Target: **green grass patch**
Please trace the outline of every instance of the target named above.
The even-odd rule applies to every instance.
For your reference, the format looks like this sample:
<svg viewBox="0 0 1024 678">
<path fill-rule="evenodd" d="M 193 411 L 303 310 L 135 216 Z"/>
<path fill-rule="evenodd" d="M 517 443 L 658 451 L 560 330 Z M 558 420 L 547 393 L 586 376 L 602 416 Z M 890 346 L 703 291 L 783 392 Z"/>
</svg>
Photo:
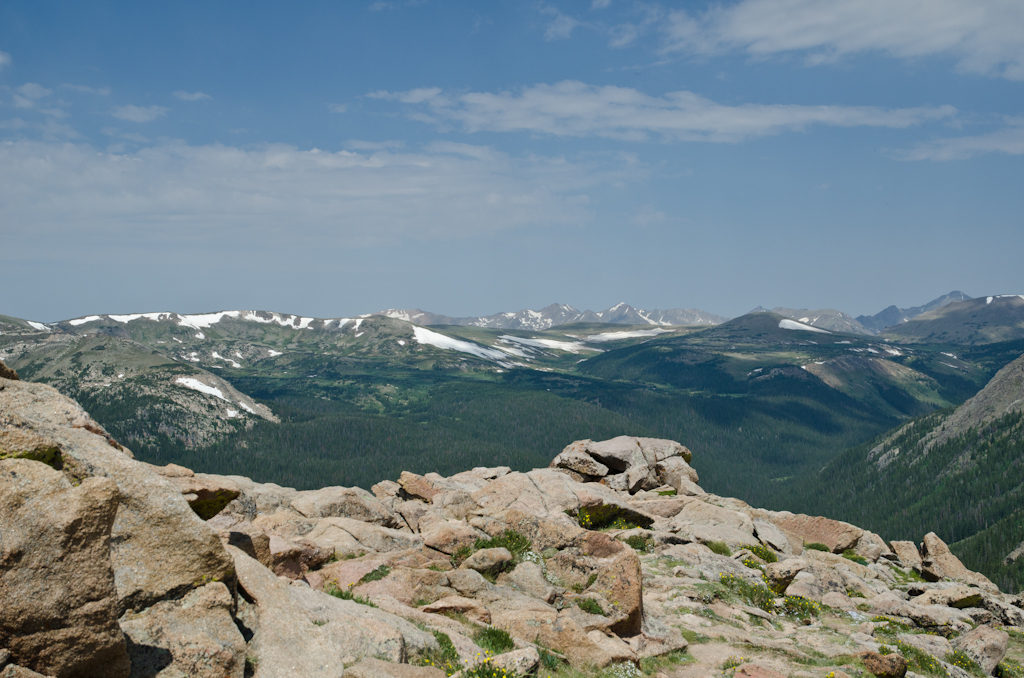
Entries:
<svg viewBox="0 0 1024 678">
<path fill-rule="evenodd" d="M 842 553 L 842 557 L 857 563 L 864 566 L 869 566 L 869 561 L 863 557 L 857 554 L 851 549 L 847 549 Z"/>
<path fill-rule="evenodd" d="M 720 583 L 735 593 L 737 597 L 751 606 L 767 611 L 775 611 L 774 600 L 777 596 L 766 584 L 754 584 L 740 577 L 732 575 L 722 574 L 720 578 Z"/>
<path fill-rule="evenodd" d="M 431 631 L 438 644 L 438 649 L 430 650 L 419 657 L 417 664 L 421 666 L 432 666 L 445 672 L 448 677 L 463 668 L 457 651 L 448 635 L 439 631 Z"/>
<path fill-rule="evenodd" d="M 504 630 L 494 627 L 482 627 L 473 636 L 474 641 L 483 649 L 489 651 L 493 654 L 501 654 L 515 648 L 515 643 L 511 636 Z"/>
<path fill-rule="evenodd" d="M 359 583 L 365 583 L 382 580 L 390 574 L 391 568 L 386 565 L 381 565 L 365 575 L 361 578 Z"/>
<path fill-rule="evenodd" d="M 520 556 L 531 548 L 532 544 L 528 538 L 521 534 L 513 530 L 506 530 L 498 535 L 489 539 L 477 540 L 474 545 L 475 550 L 491 548 L 505 548 L 514 556 Z"/>
<path fill-rule="evenodd" d="M 653 549 L 654 543 L 647 535 L 633 535 L 624 540 L 625 543 L 635 550 L 642 553 L 648 553 Z"/>
<path fill-rule="evenodd" d="M 639 527 L 648 528 L 653 521 L 637 522 L 637 514 L 623 510 L 621 507 L 603 504 L 598 506 L 582 507 L 574 511 L 566 511 L 567 514 L 576 519 L 581 528 L 592 530 L 618 529 L 625 530 Z"/>
<path fill-rule="evenodd" d="M 1004 658 L 997 666 L 994 672 L 995 678 L 1024 678 L 1024 669 L 1018 661 L 1008 658 Z"/>
<path fill-rule="evenodd" d="M 831 549 L 827 545 L 817 542 L 812 542 L 808 543 L 804 543 L 802 547 L 806 550 L 813 550 L 825 552 L 831 552 Z"/>
<path fill-rule="evenodd" d="M 344 600 L 349 600 L 354 602 L 360 604 L 375 608 L 377 607 L 373 602 L 366 598 L 353 593 L 351 587 L 347 588 L 342 588 L 330 582 L 325 588 L 325 592 L 337 598 Z"/>
<path fill-rule="evenodd" d="M 607 616 L 606 613 L 597 601 L 591 598 L 581 598 L 574 601 L 577 607 L 578 607 L 585 612 L 596 615 Z"/>
<path fill-rule="evenodd" d="M 732 555 L 732 551 L 726 543 L 721 541 L 711 541 L 704 544 L 713 552 L 720 555 L 731 557 Z"/>
<path fill-rule="evenodd" d="M 971 674 L 980 678 L 984 678 L 985 674 L 982 668 L 965 652 L 961 650 L 955 650 L 948 653 L 945 658 L 946 662 L 964 670 Z"/>
<path fill-rule="evenodd" d="M 640 660 L 640 669 L 644 674 L 651 675 L 660 672 L 667 672 L 674 667 L 695 661 L 694 657 L 684 650 L 678 650 L 654 657 L 647 657 Z"/>
<path fill-rule="evenodd" d="M 896 640 L 894 644 L 895 648 L 908 662 L 908 669 L 935 678 L 947 678 L 946 670 L 935 657 L 902 641 Z M 879 649 L 880 654 L 893 654 L 893 648 L 882 644 Z"/>
</svg>

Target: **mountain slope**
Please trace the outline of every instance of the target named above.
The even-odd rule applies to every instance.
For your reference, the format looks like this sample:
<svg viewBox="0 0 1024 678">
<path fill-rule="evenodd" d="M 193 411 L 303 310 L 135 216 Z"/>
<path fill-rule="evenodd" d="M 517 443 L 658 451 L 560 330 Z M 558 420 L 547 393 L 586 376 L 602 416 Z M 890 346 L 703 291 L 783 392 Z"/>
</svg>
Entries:
<svg viewBox="0 0 1024 678">
<path fill-rule="evenodd" d="M 801 511 L 813 507 L 834 518 L 852 520 L 897 539 L 913 538 L 923 526 L 942 526 L 934 530 L 972 567 L 977 567 L 1006 589 L 1024 587 L 1024 559 L 1011 563 L 1002 562 L 1024 537 L 1024 355 L 1002 368 L 981 391 L 958 408 L 927 415 L 902 426 L 871 443 L 847 451 L 816 474 L 791 483 L 783 489 Z"/>
<path fill-rule="evenodd" d="M 965 344 L 969 345 L 1000 342 L 1024 338 L 1024 295 L 999 295 L 954 302 L 925 313 L 905 323 L 885 330 L 882 334 L 894 341 L 921 343 Z"/>
<path fill-rule="evenodd" d="M 902 309 L 892 305 L 880 312 L 871 316 L 862 315 L 855 318 L 860 324 L 873 333 L 878 333 L 890 327 L 904 323 L 926 312 L 939 308 L 955 301 L 968 300 L 972 298 L 959 291 L 954 291 L 939 297 L 924 305 Z"/>
</svg>

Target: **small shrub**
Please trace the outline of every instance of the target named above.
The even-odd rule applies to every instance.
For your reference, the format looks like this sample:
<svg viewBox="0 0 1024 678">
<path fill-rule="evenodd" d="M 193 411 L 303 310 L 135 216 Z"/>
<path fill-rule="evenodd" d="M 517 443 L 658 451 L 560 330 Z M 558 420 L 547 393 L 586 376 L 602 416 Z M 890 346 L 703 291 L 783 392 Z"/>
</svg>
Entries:
<svg viewBox="0 0 1024 678">
<path fill-rule="evenodd" d="M 696 631 L 684 628 L 680 628 L 680 632 L 689 644 L 698 644 L 710 642 L 710 638 Z"/>
<path fill-rule="evenodd" d="M 463 670 L 461 674 L 462 678 L 517 678 L 517 674 L 513 672 L 508 672 L 491 663 L 489 658 L 477 664 Z"/>
<path fill-rule="evenodd" d="M 473 548 L 467 545 L 464 545 L 457 548 L 451 557 L 452 565 L 457 568 L 467 559 L 472 555 L 474 551 Z"/>
<path fill-rule="evenodd" d="M 896 649 L 908 661 L 908 668 L 913 671 L 938 678 L 947 678 L 947 674 L 946 670 L 938 660 L 933 656 L 917 648 L 899 640 L 895 640 L 894 644 Z M 883 652 L 880 648 L 879 652 L 883 654 L 891 653 L 892 649 L 886 648 L 890 652 Z"/>
<path fill-rule="evenodd" d="M 767 611 L 774 610 L 774 600 L 776 595 L 766 584 L 753 584 L 745 579 L 733 575 L 721 574 L 720 583 L 733 592 L 741 599 L 751 606 Z"/>
<path fill-rule="evenodd" d="M 532 545 L 529 539 L 523 535 L 513 530 L 507 530 L 492 538 L 484 540 L 478 540 L 474 545 L 475 550 L 490 548 L 505 548 L 514 556 L 520 556 L 525 552 L 530 550 Z"/>
<path fill-rule="evenodd" d="M 831 552 L 831 549 L 826 545 L 821 543 L 815 542 L 805 543 L 804 542 L 803 547 L 806 550 L 813 550 L 827 552 Z"/>
<path fill-rule="evenodd" d="M 848 588 L 846 591 L 847 596 L 851 598 L 867 598 L 864 594 L 856 589 Z"/>
<path fill-rule="evenodd" d="M 438 644 L 438 649 L 429 651 L 420 657 L 418 664 L 422 666 L 433 666 L 444 671 L 447 677 L 462 669 L 459 655 L 450 638 L 447 634 L 439 631 L 431 631 Z"/>
<path fill-rule="evenodd" d="M 596 573 L 593 573 L 588 576 L 586 588 L 590 588 L 597 580 L 598 576 Z"/>
<path fill-rule="evenodd" d="M 756 559 L 748 557 L 742 561 L 743 565 L 751 569 L 755 569 L 764 572 L 764 565 Z"/>
<path fill-rule="evenodd" d="M 864 566 L 869 566 L 869 561 L 863 557 L 857 554 L 850 549 L 848 549 L 843 552 L 842 556 L 847 559 L 857 563 Z"/>
<path fill-rule="evenodd" d="M 363 576 L 360 580 L 360 583 L 365 583 L 382 580 L 390 574 L 391 568 L 386 565 L 382 565 Z"/>
<path fill-rule="evenodd" d="M 1009 658 L 1005 658 L 997 666 L 994 672 L 995 678 L 1024 678 L 1024 669 L 1019 662 Z"/>
<path fill-rule="evenodd" d="M 732 551 L 727 544 L 721 541 L 711 541 L 704 544 L 713 552 L 717 554 L 729 557 L 732 555 Z"/>
<path fill-rule="evenodd" d="M 787 614 L 803 619 L 818 615 L 825 607 L 812 600 L 806 599 L 799 596 L 785 596 L 783 600 L 783 608 Z"/>
<path fill-rule="evenodd" d="M 556 671 L 559 667 L 562 661 L 559 657 L 545 648 L 539 646 L 538 651 L 540 658 L 541 665 L 545 671 Z"/>
<path fill-rule="evenodd" d="M 642 553 L 646 553 L 650 552 L 653 546 L 650 539 L 645 535 L 633 535 L 624 540 L 626 544 L 635 550 Z"/>
<path fill-rule="evenodd" d="M 762 544 L 756 544 L 754 545 L 745 547 L 752 553 L 766 563 L 773 563 L 778 561 L 777 554 L 770 548 Z"/>
<path fill-rule="evenodd" d="M 605 612 L 597 601 L 591 598 L 581 598 L 575 600 L 575 605 L 585 612 L 592 614 L 603 616 L 607 616 Z"/>
<path fill-rule="evenodd" d="M 955 650 L 946 654 L 945 661 L 964 670 L 973 675 L 983 677 L 985 674 L 981 667 L 965 652 L 961 650 Z"/>
<path fill-rule="evenodd" d="M 504 630 L 492 626 L 481 628 L 474 636 L 474 641 L 482 648 L 489 651 L 494 654 L 500 654 L 514 649 L 515 644 L 511 636 Z"/>
<path fill-rule="evenodd" d="M 720 669 L 724 671 L 738 667 L 746 662 L 745 658 L 741 656 L 734 656 L 729 657 L 721 664 Z"/>
<path fill-rule="evenodd" d="M 610 505 L 601 505 L 589 507 L 582 507 L 575 511 L 565 512 L 576 519 L 581 528 L 592 530 L 613 529 L 631 529 L 639 527 L 648 528 L 654 520 L 644 520 L 642 524 L 637 522 L 637 515 L 633 513 L 624 511 L 621 507 Z"/>
</svg>

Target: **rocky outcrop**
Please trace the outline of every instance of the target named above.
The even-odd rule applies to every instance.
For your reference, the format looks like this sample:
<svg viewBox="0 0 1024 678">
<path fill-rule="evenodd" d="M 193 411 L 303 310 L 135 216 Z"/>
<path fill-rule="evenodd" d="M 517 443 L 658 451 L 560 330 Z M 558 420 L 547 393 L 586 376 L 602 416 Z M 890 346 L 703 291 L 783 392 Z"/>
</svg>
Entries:
<svg viewBox="0 0 1024 678">
<path fill-rule="evenodd" d="M 17 372 L 9 367 L 2 361 L 0 361 L 0 379 L 5 379 L 14 381 L 19 380 L 19 376 Z"/>
<path fill-rule="evenodd" d="M 117 595 L 110 555 L 110 537 L 118 507 L 118 485 L 108 478 L 88 478 L 75 488 L 57 471 L 44 464 L 24 459 L 0 460 L 0 647 L 10 649 L 12 662 L 55 676 L 85 675 L 118 678 L 128 675 L 129 664 L 125 641 L 116 619 Z"/>
<path fill-rule="evenodd" d="M 1006 653 L 1005 632 L 978 624 L 1024 625 L 1021 599 L 1001 594 L 986 579 L 967 570 L 932 533 L 919 549 L 825 518 L 759 509 L 701 490 L 689 450 L 673 441 L 629 437 L 572 443 L 547 468 L 518 473 L 505 467 L 478 468 L 448 477 L 405 473 L 372 489 L 330 487 L 304 492 L 233 476 L 211 476 L 178 466 L 155 467 L 136 461 L 72 402 L 44 386 L 5 379 L 0 386 L 0 441 L 29 454 L 0 460 L 0 664 L 1 676 L 230 676 L 331 676 L 433 678 L 482 663 L 518 676 L 562 659 L 582 671 L 687 650 L 685 634 L 703 641 L 693 652 L 699 659 L 715 642 L 749 646 L 765 655 L 739 664 L 736 673 L 749 676 L 797 675 L 784 658 L 859 656 L 871 673 L 898 678 L 907 668 L 906 657 L 876 654 L 892 637 L 873 634 L 895 623 L 905 644 L 929 655 L 960 648 L 986 669 Z M 507 632 L 514 646 L 489 657 L 473 638 Z M 923 583 L 908 574 L 913 567 L 935 581 Z M 704 676 L 720 665 L 724 654 L 702 668 Z M 813 540 L 833 552 L 802 548 Z"/>
</svg>

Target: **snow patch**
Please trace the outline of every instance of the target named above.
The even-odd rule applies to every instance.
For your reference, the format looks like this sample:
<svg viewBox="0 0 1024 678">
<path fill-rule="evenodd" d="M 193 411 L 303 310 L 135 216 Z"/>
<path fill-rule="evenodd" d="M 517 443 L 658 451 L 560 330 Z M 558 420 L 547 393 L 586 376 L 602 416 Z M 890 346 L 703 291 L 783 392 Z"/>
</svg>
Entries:
<svg viewBox="0 0 1024 678">
<path fill-rule="evenodd" d="M 398 340 L 398 344 L 402 346 L 405 346 L 406 344 L 407 343 L 403 340 Z"/>
<path fill-rule="evenodd" d="M 238 411 L 233 409 L 228 408 L 227 410 L 227 414 L 228 418 L 234 418 L 238 416 Z"/>
<path fill-rule="evenodd" d="M 197 332 L 195 336 L 195 338 L 200 339 L 205 339 L 205 335 L 201 332 Z"/>
<path fill-rule="evenodd" d="M 137 319 L 144 318 L 156 321 L 170 319 L 171 313 L 162 313 L 157 312 L 153 313 L 128 314 L 124 315 L 108 315 L 107 317 L 111 320 L 122 323 L 127 323 Z"/>
<path fill-rule="evenodd" d="M 241 408 L 252 414 L 256 414 L 256 412 L 250 407 L 245 403 L 241 401 L 237 402 Z"/>
<path fill-rule="evenodd" d="M 364 319 L 363 318 L 359 318 L 354 321 L 355 322 L 353 330 L 357 332 Z"/>
<path fill-rule="evenodd" d="M 276 351 L 272 349 L 268 349 L 269 355 L 270 357 L 274 357 L 279 356 L 284 354 L 281 352 Z"/>
<path fill-rule="evenodd" d="M 100 320 L 102 319 L 101 316 L 93 315 L 68 321 L 69 325 L 78 326 L 90 322 Z"/>
<path fill-rule="evenodd" d="M 501 335 L 498 340 L 507 343 L 514 343 L 531 347 L 559 350 L 571 353 L 578 353 L 583 350 L 597 350 L 591 349 L 581 342 L 569 342 L 546 339 L 517 337 L 509 335 Z"/>
<path fill-rule="evenodd" d="M 508 356 L 504 351 L 488 348 L 478 344 L 453 338 L 415 325 L 413 329 L 415 340 L 421 344 L 429 345 L 439 348 L 467 353 L 484 359 L 497 361 L 504 366 L 508 366 L 503 362 Z"/>
<path fill-rule="evenodd" d="M 216 397 L 223 400 L 228 401 L 220 389 L 210 386 L 194 378 L 186 377 L 178 377 L 174 383 L 196 391 Z"/>
<path fill-rule="evenodd" d="M 212 358 L 223 360 L 231 363 L 234 368 L 241 368 L 241 365 L 236 361 L 230 358 L 224 357 L 218 354 L 215 350 L 212 354 Z"/>
<path fill-rule="evenodd" d="M 989 296 L 986 299 L 986 304 L 991 304 L 994 298 L 995 297 Z"/>
<path fill-rule="evenodd" d="M 662 333 L 667 333 L 671 331 L 658 328 L 657 329 L 628 331 L 611 332 L 587 336 L 586 341 L 594 343 L 598 343 L 628 338 L 643 337 L 652 337 Z"/>
<path fill-rule="evenodd" d="M 779 323 L 779 328 L 790 330 L 800 330 L 820 333 L 831 334 L 829 331 L 819 328 L 803 324 L 799 322 L 789 319 L 782 319 Z"/>
<path fill-rule="evenodd" d="M 44 331 L 48 332 L 51 331 L 49 327 L 42 323 L 37 322 L 33 321 L 26 321 L 28 325 L 29 325 L 35 329 L 40 331 Z"/>
</svg>

